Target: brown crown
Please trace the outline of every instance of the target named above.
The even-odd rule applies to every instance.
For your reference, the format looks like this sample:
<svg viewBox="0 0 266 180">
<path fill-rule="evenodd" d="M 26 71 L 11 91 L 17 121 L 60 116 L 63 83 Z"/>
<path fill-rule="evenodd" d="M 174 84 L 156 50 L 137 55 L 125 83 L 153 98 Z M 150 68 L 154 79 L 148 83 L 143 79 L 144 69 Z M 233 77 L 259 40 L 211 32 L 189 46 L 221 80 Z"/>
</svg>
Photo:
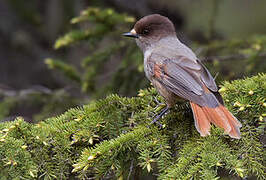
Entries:
<svg viewBox="0 0 266 180">
<path fill-rule="evenodd" d="M 160 14 L 151 14 L 153 15 L 149 15 L 142 18 L 138 21 L 136 23 L 134 27 L 135 30 L 137 34 L 141 34 L 145 35 L 145 31 L 149 31 L 151 34 L 149 35 L 154 35 L 155 31 L 157 35 L 163 35 L 163 34 L 167 35 L 171 34 L 175 34 L 175 28 L 173 24 L 167 17 L 159 15 Z"/>
</svg>

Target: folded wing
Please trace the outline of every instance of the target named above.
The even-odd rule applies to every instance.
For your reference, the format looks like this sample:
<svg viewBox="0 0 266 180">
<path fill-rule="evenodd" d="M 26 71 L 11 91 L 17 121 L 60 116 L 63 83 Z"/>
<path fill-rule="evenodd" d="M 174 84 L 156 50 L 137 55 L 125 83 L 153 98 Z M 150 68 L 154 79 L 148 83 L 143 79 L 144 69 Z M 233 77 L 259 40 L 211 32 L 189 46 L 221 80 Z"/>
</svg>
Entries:
<svg viewBox="0 0 266 180">
<path fill-rule="evenodd" d="M 152 60 L 153 56 L 151 56 L 148 62 L 149 69 L 154 76 L 154 78 L 166 87 L 170 91 L 182 98 L 193 102 L 201 106 L 216 107 L 220 104 L 216 97 L 212 92 L 217 92 L 217 87 L 212 77 L 206 68 L 199 63 L 191 60 L 185 57 L 180 57 L 176 59 L 162 59 L 158 61 L 158 59 L 153 59 Z M 155 57 L 158 58 L 158 56 Z"/>
</svg>

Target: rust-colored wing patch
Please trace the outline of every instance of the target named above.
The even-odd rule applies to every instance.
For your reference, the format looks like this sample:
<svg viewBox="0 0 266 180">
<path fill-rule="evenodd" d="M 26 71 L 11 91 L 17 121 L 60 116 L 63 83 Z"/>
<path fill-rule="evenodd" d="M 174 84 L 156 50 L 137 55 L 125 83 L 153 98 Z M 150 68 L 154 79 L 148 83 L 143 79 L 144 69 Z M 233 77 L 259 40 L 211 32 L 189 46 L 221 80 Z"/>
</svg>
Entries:
<svg viewBox="0 0 266 180">
<path fill-rule="evenodd" d="M 155 78 L 160 78 L 158 79 L 162 78 L 163 74 L 162 71 L 163 65 L 155 64 L 154 65 L 154 69 L 153 70 Z"/>
</svg>

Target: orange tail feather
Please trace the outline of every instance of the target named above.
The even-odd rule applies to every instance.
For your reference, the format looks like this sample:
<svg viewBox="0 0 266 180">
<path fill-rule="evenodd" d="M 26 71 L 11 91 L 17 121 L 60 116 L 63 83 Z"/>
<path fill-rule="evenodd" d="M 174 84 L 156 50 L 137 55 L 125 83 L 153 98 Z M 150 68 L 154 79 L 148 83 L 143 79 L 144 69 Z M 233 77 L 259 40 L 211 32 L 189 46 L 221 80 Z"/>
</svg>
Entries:
<svg viewBox="0 0 266 180">
<path fill-rule="evenodd" d="M 231 131 L 229 133 L 230 137 L 234 138 L 239 139 L 241 138 L 240 131 L 241 126 L 242 128 L 242 124 L 238 121 L 236 117 L 231 114 L 231 112 L 230 112 L 223 106 L 221 106 L 221 109 L 227 117 L 228 119 L 228 121 L 231 127 Z"/>
<path fill-rule="evenodd" d="M 215 108 L 203 107 L 202 107 L 192 102 L 190 102 L 193 112 L 195 123 L 196 128 L 201 135 L 201 136 L 205 136 L 211 134 L 209 133 L 210 127 L 210 123 L 212 123 L 219 127 L 224 129 L 225 133 L 229 134 L 230 137 L 238 139 L 241 137 L 240 134 L 240 130 L 239 130 L 242 125 L 241 124 L 222 104 Z"/>
<path fill-rule="evenodd" d="M 195 126 L 197 130 L 201 135 L 202 136 L 206 136 L 211 134 L 209 132 L 210 128 L 210 122 L 204 112 L 201 108 L 197 108 L 198 105 L 193 103 L 191 103 L 191 108 L 192 106 L 195 122 Z M 197 118 L 197 117 L 201 117 L 202 118 Z"/>
</svg>

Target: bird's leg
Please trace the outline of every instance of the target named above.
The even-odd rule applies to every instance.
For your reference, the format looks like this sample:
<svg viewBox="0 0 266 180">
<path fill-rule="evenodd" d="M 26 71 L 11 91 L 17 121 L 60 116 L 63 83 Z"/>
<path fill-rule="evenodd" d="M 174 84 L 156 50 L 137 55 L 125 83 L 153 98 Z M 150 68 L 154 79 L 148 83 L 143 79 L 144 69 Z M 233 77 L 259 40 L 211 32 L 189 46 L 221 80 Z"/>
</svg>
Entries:
<svg viewBox="0 0 266 180">
<path fill-rule="evenodd" d="M 155 96 L 154 99 L 157 104 L 156 108 L 161 105 L 166 105 L 163 103 L 159 102 L 159 101 Z"/>
<path fill-rule="evenodd" d="M 153 120 L 152 120 L 151 124 L 158 123 L 158 125 L 162 128 L 163 127 L 161 123 L 157 122 L 163 115 L 169 111 L 169 109 L 167 105 Z"/>
</svg>

